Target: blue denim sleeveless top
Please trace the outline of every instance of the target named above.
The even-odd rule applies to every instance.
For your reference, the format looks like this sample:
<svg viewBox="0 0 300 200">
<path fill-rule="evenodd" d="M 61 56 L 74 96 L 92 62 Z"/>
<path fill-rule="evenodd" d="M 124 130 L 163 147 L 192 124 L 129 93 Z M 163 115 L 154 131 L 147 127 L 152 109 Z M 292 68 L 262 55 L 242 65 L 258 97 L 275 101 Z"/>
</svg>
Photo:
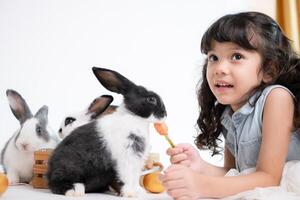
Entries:
<svg viewBox="0 0 300 200">
<path fill-rule="evenodd" d="M 280 87 L 286 89 L 294 98 L 294 95 L 286 88 L 280 85 L 273 85 L 265 88 L 258 99 L 254 106 L 252 105 L 259 94 L 257 93 L 252 96 L 247 103 L 238 110 L 233 113 L 230 107 L 231 106 L 227 106 L 222 114 L 221 119 L 222 129 L 222 133 L 225 139 L 226 146 L 235 158 L 235 163 L 237 171 L 242 171 L 249 168 L 256 167 L 259 152 L 262 138 L 262 119 L 264 104 L 268 95 L 272 89 Z M 300 133 L 293 132 L 291 138 L 288 151 L 287 160 L 285 161 L 294 160 L 300 160 Z"/>
</svg>

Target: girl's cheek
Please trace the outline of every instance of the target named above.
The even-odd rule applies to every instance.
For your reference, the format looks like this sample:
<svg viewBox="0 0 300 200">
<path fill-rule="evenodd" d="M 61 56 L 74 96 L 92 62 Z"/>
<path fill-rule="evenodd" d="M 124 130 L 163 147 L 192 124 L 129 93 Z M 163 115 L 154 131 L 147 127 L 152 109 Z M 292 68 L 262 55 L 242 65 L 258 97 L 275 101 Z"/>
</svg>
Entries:
<svg viewBox="0 0 300 200">
<path fill-rule="evenodd" d="M 212 90 L 212 84 L 213 86 L 212 82 L 211 77 L 207 76 L 207 78 L 208 84 L 210 89 Z"/>
<path fill-rule="evenodd" d="M 209 84 L 210 87 L 212 85 L 210 84 L 212 80 L 212 76 L 213 72 L 211 70 L 207 69 L 206 76 L 206 78 Z"/>
</svg>

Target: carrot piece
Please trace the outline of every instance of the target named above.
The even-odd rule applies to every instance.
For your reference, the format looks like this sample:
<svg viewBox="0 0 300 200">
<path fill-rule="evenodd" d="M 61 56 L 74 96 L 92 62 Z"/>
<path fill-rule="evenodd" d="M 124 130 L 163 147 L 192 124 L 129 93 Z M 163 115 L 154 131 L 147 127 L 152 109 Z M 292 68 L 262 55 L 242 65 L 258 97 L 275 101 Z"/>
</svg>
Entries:
<svg viewBox="0 0 300 200">
<path fill-rule="evenodd" d="M 157 132 L 161 135 L 167 135 L 168 133 L 168 128 L 166 124 L 164 123 L 154 123 L 154 126 Z"/>
<path fill-rule="evenodd" d="M 8 179 L 6 175 L 2 173 L 0 173 L 0 198 L 2 194 L 7 190 L 9 182 L 8 183 Z"/>
<path fill-rule="evenodd" d="M 154 126 L 156 130 L 160 135 L 164 136 L 166 140 L 167 140 L 171 147 L 175 147 L 175 146 L 171 139 L 169 138 L 168 133 L 168 128 L 166 124 L 167 123 L 154 123 Z"/>
</svg>

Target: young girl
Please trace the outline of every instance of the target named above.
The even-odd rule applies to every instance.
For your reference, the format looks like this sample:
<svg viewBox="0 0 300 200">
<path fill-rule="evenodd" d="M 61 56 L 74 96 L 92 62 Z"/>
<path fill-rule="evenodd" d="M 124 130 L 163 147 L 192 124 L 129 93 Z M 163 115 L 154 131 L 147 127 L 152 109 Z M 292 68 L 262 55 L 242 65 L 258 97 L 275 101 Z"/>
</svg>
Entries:
<svg viewBox="0 0 300 200">
<path fill-rule="evenodd" d="M 213 166 L 202 159 L 196 149 L 187 144 L 181 144 L 167 150 L 167 154 L 171 156 L 171 166 L 167 168 L 162 180 L 164 185 L 167 189 L 168 194 L 177 200 L 194 199 L 201 197 L 223 197 L 259 187 L 277 186 L 280 182 L 285 162 L 291 160 L 300 160 L 300 135 L 299 131 L 300 125 L 300 59 L 293 50 L 289 41 L 275 21 L 264 14 L 255 12 L 246 12 L 237 14 L 224 16 L 215 22 L 205 33 L 201 42 L 201 51 L 207 55 L 203 68 L 203 78 L 198 93 L 198 99 L 201 110 L 197 122 L 200 132 L 195 141 L 198 148 L 212 150 L 213 155 L 220 153 L 219 142 L 219 135 L 223 135 L 225 139 L 224 158 L 224 167 Z M 241 171 L 255 167 L 256 171 L 246 175 L 230 177 L 225 175 L 231 167 Z"/>
</svg>

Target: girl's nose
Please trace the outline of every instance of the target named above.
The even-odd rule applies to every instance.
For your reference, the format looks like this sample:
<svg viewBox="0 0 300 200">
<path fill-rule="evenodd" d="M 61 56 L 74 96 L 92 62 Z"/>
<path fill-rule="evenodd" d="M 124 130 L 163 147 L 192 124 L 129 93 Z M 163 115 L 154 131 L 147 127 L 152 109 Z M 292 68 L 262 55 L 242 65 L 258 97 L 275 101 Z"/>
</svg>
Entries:
<svg viewBox="0 0 300 200">
<path fill-rule="evenodd" d="M 216 65 L 215 70 L 215 74 L 218 75 L 225 75 L 229 74 L 229 64 L 225 62 L 220 62 Z"/>
</svg>

